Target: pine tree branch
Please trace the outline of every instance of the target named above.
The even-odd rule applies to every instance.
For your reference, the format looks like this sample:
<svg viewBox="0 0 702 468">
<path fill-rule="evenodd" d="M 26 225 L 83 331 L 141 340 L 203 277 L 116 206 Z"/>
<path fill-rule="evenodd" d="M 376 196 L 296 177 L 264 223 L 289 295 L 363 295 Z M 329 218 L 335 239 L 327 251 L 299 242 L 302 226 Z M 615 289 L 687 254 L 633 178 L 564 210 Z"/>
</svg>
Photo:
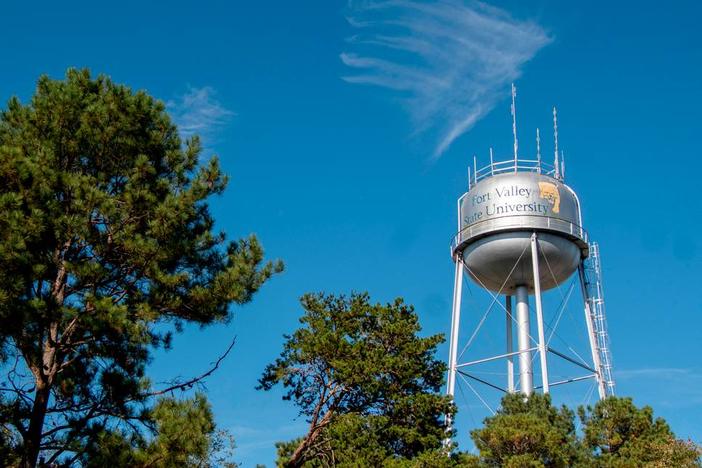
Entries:
<svg viewBox="0 0 702 468">
<path fill-rule="evenodd" d="M 228 355 L 233 348 L 236 342 L 236 336 L 235 336 L 223 354 L 215 361 L 210 369 L 203 373 L 184 382 L 172 385 L 164 389 L 140 395 L 141 397 L 145 398 L 162 395 L 178 390 L 182 390 L 190 388 L 194 385 L 199 383 L 214 373 L 219 367 L 222 362 Z"/>
</svg>

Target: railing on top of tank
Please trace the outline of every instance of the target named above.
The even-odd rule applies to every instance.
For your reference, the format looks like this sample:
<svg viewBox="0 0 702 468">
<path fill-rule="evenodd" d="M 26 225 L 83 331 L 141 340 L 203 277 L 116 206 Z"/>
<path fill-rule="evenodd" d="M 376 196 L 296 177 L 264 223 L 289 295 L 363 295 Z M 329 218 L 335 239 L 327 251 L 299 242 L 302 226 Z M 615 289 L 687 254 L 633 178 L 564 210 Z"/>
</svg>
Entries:
<svg viewBox="0 0 702 468">
<path fill-rule="evenodd" d="M 570 221 L 564 219 L 537 215 L 510 215 L 494 217 L 476 222 L 461 229 L 453 238 L 450 245 L 452 255 L 463 241 L 485 233 L 495 229 L 494 222 L 508 218 L 514 219 L 509 225 L 497 227 L 499 230 L 508 229 L 532 228 L 537 229 L 541 228 L 552 229 L 560 232 L 567 233 L 577 238 L 581 239 L 584 243 L 588 244 L 588 235 L 586 230 L 582 227 Z M 540 226 L 536 226 L 532 223 L 527 222 L 524 218 L 535 218 L 547 221 Z"/>
<path fill-rule="evenodd" d="M 479 181 L 485 178 L 499 174 L 515 172 L 534 172 L 546 175 L 562 180 L 562 173 L 552 165 L 547 163 L 540 159 L 511 159 L 498 162 L 491 161 L 488 165 L 473 170 L 472 175 L 469 175 L 469 189 Z"/>
</svg>

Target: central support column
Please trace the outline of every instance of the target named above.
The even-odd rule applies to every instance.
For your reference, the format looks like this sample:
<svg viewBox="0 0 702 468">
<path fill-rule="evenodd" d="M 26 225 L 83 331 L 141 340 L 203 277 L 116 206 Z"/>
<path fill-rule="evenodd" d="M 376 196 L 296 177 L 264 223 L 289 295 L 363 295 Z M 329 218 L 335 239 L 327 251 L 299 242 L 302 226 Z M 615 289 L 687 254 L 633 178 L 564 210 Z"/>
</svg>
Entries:
<svg viewBox="0 0 702 468">
<path fill-rule="evenodd" d="M 532 358 L 530 347 L 530 338 L 528 291 L 527 286 L 518 286 L 516 289 L 516 302 L 518 337 L 519 361 L 520 383 L 521 392 L 527 395 L 531 395 L 533 388 L 533 381 Z"/>
<path fill-rule="evenodd" d="M 512 321 L 513 323 L 512 308 L 512 299 L 510 295 L 505 296 L 506 316 L 506 352 L 509 356 L 507 358 L 507 374 L 508 384 L 507 388 L 509 393 L 514 393 L 514 366 L 513 357 L 511 354 L 513 351 L 513 328 Z"/>
</svg>

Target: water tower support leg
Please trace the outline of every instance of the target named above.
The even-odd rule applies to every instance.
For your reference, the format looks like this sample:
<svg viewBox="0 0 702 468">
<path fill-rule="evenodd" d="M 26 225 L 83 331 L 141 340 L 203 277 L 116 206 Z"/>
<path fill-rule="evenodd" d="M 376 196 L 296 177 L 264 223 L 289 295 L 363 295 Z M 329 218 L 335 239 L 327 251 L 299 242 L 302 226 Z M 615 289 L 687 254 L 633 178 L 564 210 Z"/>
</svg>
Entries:
<svg viewBox="0 0 702 468">
<path fill-rule="evenodd" d="M 511 296 L 507 295 L 505 296 L 506 314 L 506 354 L 511 354 L 507 358 L 507 367 L 508 393 L 514 393 L 514 363 L 512 354 L 513 350 L 513 338 L 512 334 L 513 329 L 512 320 L 513 322 L 512 311 L 512 300 Z"/>
<path fill-rule="evenodd" d="M 530 395 L 533 391 L 532 370 L 532 363 L 529 338 L 530 337 L 528 291 L 527 286 L 518 286 L 516 289 L 516 302 L 518 330 L 519 365 L 520 377 L 520 391 L 526 395 Z"/>
<path fill-rule="evenodd" d="M 449 360 L 447 382 L 447 394 L 453 397 L 455 390 L 455 385 L 457 358 L 458 336 L 460 320 L 463 273 L 463 265 L 459 258 L 456 258 L 456 263 L 453 302 L 451 330 L 449 348 Z"/>
<path fill-rule="evenodd" d="M 546 394 L 549 393 L 548 373 L 546 347 L 541 296 L 538 243 L 536 232 L 531 235 L 531 248 L 533 272 L 534 288 L 535 301 L 538 333 L 538 343 L 540 359 L 543 392 Z"/>
<path fill-rule="evenodd" d="M 596 378 L 600 400 L 604 399 L 606 395 L 605 387 L 602 374 L 602 368 L 594 327 L 592 316 L 591 301 L 587 289 L 587 279 L 585 275 L 585 270 L 583 262 L 580 263 L 578 271 L 584 303 L 585 318 L 593 362 L 593 365 L 596 370 Z"/>
</svg>

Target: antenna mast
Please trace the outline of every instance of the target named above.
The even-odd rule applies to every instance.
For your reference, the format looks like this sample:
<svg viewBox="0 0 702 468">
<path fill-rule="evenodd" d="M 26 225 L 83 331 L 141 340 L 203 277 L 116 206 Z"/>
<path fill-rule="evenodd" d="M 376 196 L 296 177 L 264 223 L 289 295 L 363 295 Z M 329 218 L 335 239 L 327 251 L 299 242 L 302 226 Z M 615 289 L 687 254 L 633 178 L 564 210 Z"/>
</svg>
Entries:
<svg viewBox="0 0 702 468">
<path fill-rule="evenodd" d="M 490 167 L 491 175 L 495 174 L 494 173 L 493 171 L 494 169 L 494 162 L 493 153 L 493 149 L 491 146 L 489 150 L 490 158 Z"/>
<path fill-rule="evenodd" d="M 537 158 L 537 171 L 540 175 L 541 171 L 541 163 L 540 142 L 540 137 L 539 128 L 537 128 L 536 131 L 536 138 Z"/>
<path fill-rule="evenodd" d="M 518 148 L 517 132 L 516 125 L 516 86 L 512 82 L 511 91 L 512 100 L 511 111 L 513 119 L 513 125 L 514 151 L 514 165 L 515 173 L 517 170 Z"/>
<path fill-rule="evenodd" d="M 558 138 L 557 115 L 557 111 L 555 105 L 553 108 L 554 139 L 554 145 L 555 143 L 554 152 L 554 162 L 555 178 L 560 178 L 559 164 L 558 143 Z"/>
<path fill-rule="evenodd" d="M 565 179 L 565 170 L 566 168 L 565 163 L 564 152 L 565 151 L 561 150 L 561 168 L 560 166 L 562 178 Z"/>
<path fill-rule="evenodd" d="M 473 170 L 474 184 L 477 184 L 477 174 L 478 170 L 477 163 L 477 159 L 475 155 L 473 157 L 473 165 L 474 169 Z"/>
</svg>

